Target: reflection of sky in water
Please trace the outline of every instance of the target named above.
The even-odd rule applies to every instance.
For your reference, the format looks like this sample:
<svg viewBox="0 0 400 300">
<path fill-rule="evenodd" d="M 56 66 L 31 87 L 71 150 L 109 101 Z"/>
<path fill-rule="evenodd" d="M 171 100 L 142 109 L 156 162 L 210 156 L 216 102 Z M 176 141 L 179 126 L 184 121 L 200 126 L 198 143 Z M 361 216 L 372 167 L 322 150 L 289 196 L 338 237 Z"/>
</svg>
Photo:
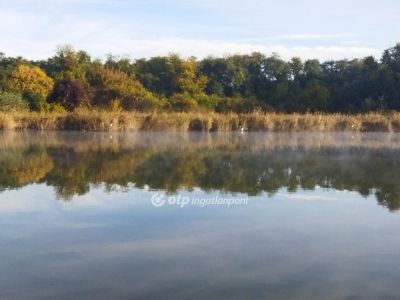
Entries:
<svg viewBox="0 0 400 300">
<path fill-rule="evenodd" d="M 76 196 L 69 202 L 56 200 L 52 187 L 40 184 L 0 193 L 0 298 L 86 298 L 107 299 L 111 298 L 186 299 L 234 298 L 238 299 L 291 298 L 372 298 L 387 296 L 399 297 L 398 280 L 400 273 L 400 241 L 399 237 L 400 219 L 398 213 L 391 213 L 385 208 L 378 205 L 374 197 L 363 198 L 358 193 L 317 188 L 313 191 L 301 191 L 288 193 L 282 188 L 272 198 L 265 195 L 250 197 L 249 205 L 237 207 L 170 207 L 154 208 L 149 201 L 154 192 L 132 188 L 125 192 L 104 192 L 102 188 L 93 188 L 84 196 Z M 194 195 L 208 197 L 216 195 L 195 190 Z"/>
</svg>

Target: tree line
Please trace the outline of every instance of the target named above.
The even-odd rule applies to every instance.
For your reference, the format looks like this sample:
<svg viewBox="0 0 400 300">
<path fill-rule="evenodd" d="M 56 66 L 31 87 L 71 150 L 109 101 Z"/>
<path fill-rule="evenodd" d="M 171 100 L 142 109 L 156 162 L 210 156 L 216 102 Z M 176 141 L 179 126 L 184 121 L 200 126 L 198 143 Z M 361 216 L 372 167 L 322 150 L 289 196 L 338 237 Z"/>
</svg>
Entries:
<svg viewBox="0 0 400 300">
<path fill-rule="evenodd" d="M 19 57 L 9 57 L 0 52 L 0 111 L 26 110 L 50 112 L 73 111 L 81 108 L 117 111 L 121 110 L 132 111 L 164 110 L 169 111 L 184 111 L 249 112 L 255 110 L 286 112 L 327 112 L 356 113 L 400 109 L 400 43 L 384 51 L 382 57 L 378 60 L 371 56 L 359 59 L 320 61 L 316 59 L 302 60 L 296 57 L 287 62 L 275 54 L 268 56 L 258 53 L 220 57 L 208 57 L 199 61 L 195 57 L 183 58 L 176 54 L 135 60 L 123 57 L 108 56 L 105 60 L 93 59 L 86 51 L 78 51 L 69 46 L 61 46 L 54 56 L 46 60 L 34 61 Z"/>
</svg>

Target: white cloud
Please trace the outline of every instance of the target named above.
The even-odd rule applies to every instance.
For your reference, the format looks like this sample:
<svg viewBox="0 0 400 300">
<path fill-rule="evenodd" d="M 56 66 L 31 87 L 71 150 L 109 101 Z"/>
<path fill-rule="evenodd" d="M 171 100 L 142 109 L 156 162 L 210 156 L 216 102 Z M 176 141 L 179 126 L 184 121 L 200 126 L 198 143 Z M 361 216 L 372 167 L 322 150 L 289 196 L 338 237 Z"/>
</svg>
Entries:
<svg viewBox="0 0 400 300">
<path fill-rule="evenodd" d="M 286 59 L 296 56 L 303 58 L 317 58 L 321 60 L 362 57 L 368 55 L 380 56 L 382 49 L 360 46 L 356 44 L 349 44 L 339 40 L 360 35 L 339 33 L 331 34 L 309 34 L 305 33 L 276 35 L 263 38 L 236 39 L 214 38 L 191 38 L 172 36 L 162 31 L 161 24 L 150 25 L 137 23 L 133 20 L 118 20 L 114 16 L 97 13 L 93 15 L 87 15 L 71 12 L 63 14 L 63 10 L 40 13 L 33 9 L 24 9 L 8 8 L 0 11 L 0 35 L 2 39 L 0 51 L 4 52 L 9 55 L 21 55 L 31 59 L 43 59 L 53 55 L 57 46 L 63 44 L 70 44 L 77 48 L 86 50 L 95 57 L 103 58 L 108 53 L 119 55 L 128 55 L 133 58 L 148 57 L 176 52 L 184 56 L 194 56 L 201 58 L 210 55 L 220 56 L 231 54 L 245 54 L 257 51 L 267 54 L 276 52 Z M 308 40 L 312 40 L 316 43 L 321 40 L 320 46 L 306 44 Z M 156 32 L 159 36 L 149 34 L 149 32 Z M 60 5 L 66 1 L 60 0 Z M 85 0 L 91 2 L 100 0 Z"/>
<path fill-rule="evenodd" d="M 341 38 L 356 37 L 361 35 L 359 34 L 349 34 L 351 33 L 342 34 L 338 33 L 340 34 L 294 34 L 280 35 L 257 38 L 251 38 L 234 40 L 239 42 L 246 41 L 263 41 L 284 40 L 312 40 L 319 39 L 317 40 L 336 39 Z"/>
<path fill-rule="evenodd" d="M 55 39 L 44 44 L 40 42 L 31 41 L 24 43 L 18 40 L 12 42 L 10 47 L 6 48 L 6 53 L 12 55 L 23 55 L 33 59 L 38 59 L 45 58 L 53 54 L 57 45 L 68 43 L 79 49 L 83 49 L 96 56 L 102 58 L 108 53 L 129 56 L 133 58 L 149 57 L 159 55 L 165 55 L 172 52 L 180 54 L 184 56 L 194 56 L 201 58 L 211 55 L 218 56 L 223 56 L 231 54 L 248 54 L 254 52 L 260 52 L 268 55 L 274 52 L 278 53 L 282 58 L 287 59 L 296 56 L 304 59 L 315 58 L 322 60 L 363 57 L 368 55 L 372 55 L 378 57 L 381 53 L 381 49 L 341 45 L 323 46 L 308 47 L 304 46 L 288 46 L 281 44 L 267 45 L 263 45 L 256 43 L 230 42 L 214 40 L 196 39 L 167 38 L 161 39 L 137 39 L 121 36 L 115 36 L 111 34 L 103 39 L 98 34 L 92 35 L 86 35 L 82 34 L 81 37 L 70 37 L 66 35 L 64 40 L 60 39 Z"/>
</svg>

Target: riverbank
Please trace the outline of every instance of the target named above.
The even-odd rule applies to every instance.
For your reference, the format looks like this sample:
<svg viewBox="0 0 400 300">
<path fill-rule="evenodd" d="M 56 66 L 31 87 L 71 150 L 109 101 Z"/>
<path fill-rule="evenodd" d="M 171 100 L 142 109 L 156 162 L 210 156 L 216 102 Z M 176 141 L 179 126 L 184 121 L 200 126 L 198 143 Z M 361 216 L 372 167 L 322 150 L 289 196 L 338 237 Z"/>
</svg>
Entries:
<svg viewBox="0 0 400 300">
<path fill-rule="evenodd" d="M 244 114 L 230 113 L 226 114 L 190 112 L 186 113 L 168 112 L 154 112 L 150 113 L 85 111 L 74 113 L 41 113 L 29 112 L 19 113 L 15 112 L 9 113 L 0 113 L 0 130 L 24 130 L 28 129 L 41 130 L 74 130 L 97 131 L 129 131 L 133 130 L 160 131 L 166 130 L 171 131 L 238 131 L 242 130 L 255 131 L 361 131 L 400 132 L 400 113 L 383 114 L 375 113 L 353 115 L 335 114 L 288 114 L 256 112 Z"/>
</svg>

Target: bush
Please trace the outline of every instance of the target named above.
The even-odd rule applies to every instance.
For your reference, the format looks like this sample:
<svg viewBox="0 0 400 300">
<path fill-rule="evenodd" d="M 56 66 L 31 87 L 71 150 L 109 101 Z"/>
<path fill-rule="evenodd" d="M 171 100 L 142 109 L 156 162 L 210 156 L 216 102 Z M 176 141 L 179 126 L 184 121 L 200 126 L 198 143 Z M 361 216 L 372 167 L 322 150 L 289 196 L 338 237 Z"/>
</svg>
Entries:
<svg viewBox="0 0 400 300">
<path fill-rule="evenodd" d="M 208 110 L 213 111 L 215 110 L 218 104 L 221 100 L 221 97 L 217 95 L 208 95 L 204 94 L 196 97 L 198 105 Z"/>
<path fill-rule="evenodd" d="M 35 111 L 43 111 L 47 103 L 46 104 L 46 100 L 43 96 L 36 93 L 30 92 L 25 92 L 23 95 L 24 100 L 28 103 L 29 107 L 30 110 Z"/>
<path fill-rule="evenodd" d="M 183 93 L 185 94 L 176 94 L 172 95 L 169 99 L 171 106 L 174 110 L 183 112 L 184 111 L 189 111 L 193 109 L 197 106 L 197 104 L 196 100 L 191 97 L 188 93 Z"/>
<path fill-rule="evenodd" d="M 57 103 L 53 104 L 51 103 L 47 103 L 46 106 L 46 110 L 47 112 L 62 113 L 66 112 L 66 109 L 61 105 Z"/>
<path fill-rule="evenodd" d="M 222 112 L 220 113 L 231 112 L 244 113 L 253 111 L 260 107 L 260 105 L 254 100 L 245 99 L 240 97 L 232 97 L 228 98 L 221 98 L 221 100 L 217 103 L 216 108 L 216 112 Z"/>
<path fill-rule="evenodd" d="M 81 81 L 68 78 L 64 78 L 58 81 L 57 81 L 52 92 L 49 97 L 49 103 L 56 103 L 60 105 L 69 111 L 74 111 L 78 107 L 85 105 L 90 105 L 91 96 L 91 92 L 89 87 L 86 83 Z"/>
<path fill-rule="evenodd" d="M 33 92 L 28 92 L 23 95 L 24 98 L 28 104 L 31 111 L 46 112 L 64 112 L 66 111 L 64 107 L 61 104 L 57 103 L 48 103 L 44 97 L 38 94 L 32 93 Z"/>
<path fill-rule="evenodd" d="M 28 103 L 23 99 L 21 94 L 20 93 L 8 92 L 0 92 L 0 111 L 23 111 L 28 110 Z"/>
</svg>

